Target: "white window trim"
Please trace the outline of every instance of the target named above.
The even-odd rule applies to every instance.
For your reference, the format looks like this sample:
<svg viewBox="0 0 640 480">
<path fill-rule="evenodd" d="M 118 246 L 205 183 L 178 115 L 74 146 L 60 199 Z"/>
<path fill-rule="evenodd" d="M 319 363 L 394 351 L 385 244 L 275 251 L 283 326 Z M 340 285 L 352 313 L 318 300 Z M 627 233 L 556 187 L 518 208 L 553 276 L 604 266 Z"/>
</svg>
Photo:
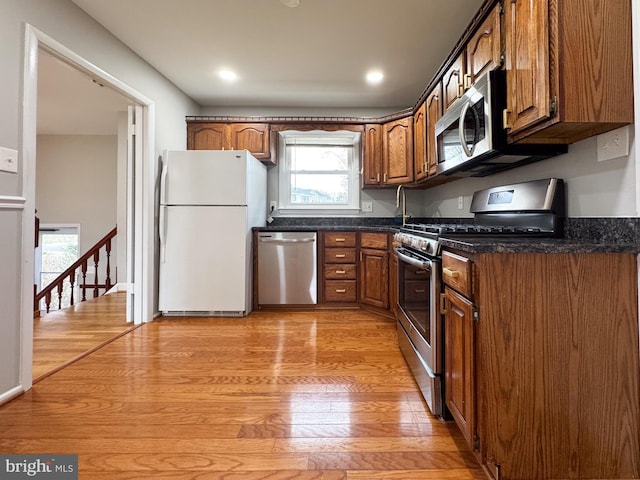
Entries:
<svg viewBox="0 0 640 480">
<path fill-rule="evenodd" d="M 283 216 L 298 216 L 302 213 L 309 216 L 354 215 L 360 214 L 360 179 L 359 174 L 361 133 L 349 131 L 324 131 L 320 130 L 308 131 L 291 131 L 279 132 L 278 153 L 279 186 L 278 191 L 278 215 Z M 353 145 L 351 163 L 349 173 L 350 182 L 349 187 L 350 198 L 348 205 L 293 205 L 289 203 L 290 193 L 290 165 L 286 158 L 286 145 L 292 143 L 286 141 L 296 137 L 324 137 L 343 142 L 347 145 Z"/>
</svg>

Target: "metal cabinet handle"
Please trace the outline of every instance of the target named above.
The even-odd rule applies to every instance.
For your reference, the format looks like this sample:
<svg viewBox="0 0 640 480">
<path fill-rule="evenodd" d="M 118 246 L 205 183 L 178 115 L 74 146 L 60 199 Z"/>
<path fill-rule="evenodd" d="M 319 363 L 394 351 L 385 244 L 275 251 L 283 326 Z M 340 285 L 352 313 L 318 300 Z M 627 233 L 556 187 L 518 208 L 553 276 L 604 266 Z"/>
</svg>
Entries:
<svg viewBox="0 0 640 480">
<path fill-rule="evenodd" d="M 338 293 L 346 293 L 346 289 L 336 289 L 335 292 Z"/>
<path fill-rule="evenodd" d="M 504 110 L 503 108 L 503 128 L 506 129 L 510 129 L 511 127 L 508 120 L 509 120 L 509 115 L 511 112 L 511 111 L 505 108 Z"/>
<path fill-rule="evenodd" d="M 459 272 L 451 269 L 447 267 L 444 267 L 443 270 L 443 274 L 451 278 L 456 278 L 459 276 Z"/>
<path fill-rule="evenodd" d="M 336 237 L 335 242 L 340 243 L 344 242 L 347 240 L 344 238 L 337 238 Z"/>
<path fill-rule="evenodd" d="M 441 314 L 445 314 L 447 313 L 446 306 L 446 295 L 443 293 L 441 293 L 440 296 L 440 312 Z"/>
<path fill-rule="evenodd" d="M 346 274 L 346 270 L 336 270 L 335 272 L 336 274 L 340 274 L 341 275 Z"/>
<path fill-rule="evenodd" d="M 424 289 L 416 289 L 415 288 L 414 293 L 425 293 L 426 290 Z"/>
<path fill-rule="evenodd" d="M 464 78 L 464 89 L 466 90 L 470 88 L 472 84 L 471 78 L 471 74 L 465 74 L 463 78 Z"/>
<path fill-rule="evenodd" d="M 335 254 L 335 258 L 345 258 L 346 256 L 346 254 Z"/>
</svg>

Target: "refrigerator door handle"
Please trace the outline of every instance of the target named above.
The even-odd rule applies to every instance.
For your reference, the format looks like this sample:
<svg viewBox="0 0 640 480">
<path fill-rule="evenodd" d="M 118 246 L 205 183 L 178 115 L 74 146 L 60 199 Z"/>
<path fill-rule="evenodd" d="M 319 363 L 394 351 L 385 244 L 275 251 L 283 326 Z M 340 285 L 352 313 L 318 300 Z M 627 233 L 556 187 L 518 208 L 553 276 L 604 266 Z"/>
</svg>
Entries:
<svg viewBox="0 0 640 480">
<path fill-rule="evenodd" d="M 160 253 L 160 263 L 164 263 L 166 259 L 166 212 L 167 206 L 161 204 L 159 214 L 159 231 Z"/>
<path fill-rule="evenodd" d="M 166 203 L 166 180 L 168 172 L 168 164 L 164 161 L 163 160 L 162 172 L 161 170 L 160 187 L 160 203 L 162 204 Z"/>
</svg>

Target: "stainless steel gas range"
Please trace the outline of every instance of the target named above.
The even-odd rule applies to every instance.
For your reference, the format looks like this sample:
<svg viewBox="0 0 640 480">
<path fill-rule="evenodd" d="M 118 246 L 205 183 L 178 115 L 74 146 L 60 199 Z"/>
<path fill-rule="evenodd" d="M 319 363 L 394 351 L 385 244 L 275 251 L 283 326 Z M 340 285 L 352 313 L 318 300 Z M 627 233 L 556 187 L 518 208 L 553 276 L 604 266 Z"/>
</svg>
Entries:
<svg viewBox="0 0 640 480">
<path fill-rule="evenodd" d="M 496 187 L 478 191 L 473 194 L 470 210 L 474 217 L 472 223 L 424 224 L 406 224 L 394 235 L 395 251 L 398 261 L 398 302 L 399 312 L 397 324 L 399 345 L 429 407 L 433 414 L 440 417 L 445 416 L 444 394 L 446 386 L 443 379 L 445 357 L 443 309 L 440 304 L 442 296 L 441 267 L 441 239 L 445 237 L 480 236 L 488 240 L 494 237 L 529 238 L 534 237 L 557 237 L 562 236 L 565 207 L 564 182 L 560 179 L 549 178 L 540 180 Z"/>
</svg>

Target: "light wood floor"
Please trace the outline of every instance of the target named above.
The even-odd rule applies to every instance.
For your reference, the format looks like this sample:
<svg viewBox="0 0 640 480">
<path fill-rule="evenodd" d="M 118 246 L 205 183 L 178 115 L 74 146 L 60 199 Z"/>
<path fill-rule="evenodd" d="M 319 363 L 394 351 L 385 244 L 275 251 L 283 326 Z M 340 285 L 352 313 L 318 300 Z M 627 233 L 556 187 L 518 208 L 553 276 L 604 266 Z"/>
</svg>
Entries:
<svg viewBox="0 0 640 480">
<path fill-rule="evenodd" d="M 140 327 L 37 383 L 29 392 L 0 408 L 0 453 L 78 453 L 80 478 L 99 480 L 147 479 L 302 480 L 354 480 L 483 479 L 480 468 L 454 424 L 441 422 L 430 415 L 396 345 L 395 324 L 388 319 L 360 311 L 327 311 L 310 313 L 255 313 L 244 319 L 205 318 L 160 320 Z"/>
<path fill-rule="evenodd" d="M 63 367 L 102 346 L 114 338 L 132 329 L 133 325 L 126 322 L 126 293 L 114 293 L 79 303 L 72 307 L 58 311 L 54 311 L 34 319 L 33 348 L 33 372 L 32 379 L 36 382 Z"/>
</svg>

